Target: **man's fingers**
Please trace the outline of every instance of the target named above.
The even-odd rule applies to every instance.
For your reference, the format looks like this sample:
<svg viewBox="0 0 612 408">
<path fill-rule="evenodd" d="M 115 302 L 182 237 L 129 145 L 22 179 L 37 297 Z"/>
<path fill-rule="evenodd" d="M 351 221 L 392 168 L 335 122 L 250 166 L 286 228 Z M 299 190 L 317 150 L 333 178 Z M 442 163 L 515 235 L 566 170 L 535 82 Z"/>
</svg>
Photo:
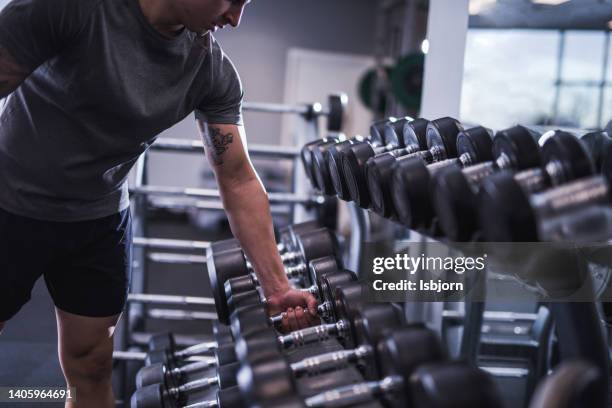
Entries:
<svg viewBox="0 0 612 408">
<path fill-rule="evenodd" d="M 282 318 L 281 329 L 283 333 L 286 333 L 290 331 L 290 326 L 288 313 L 284 312 L 282 314 Z"/>
<path fill-rule="evenodd" d="M 290 331 L 300 330 L 299 329 L 298 323 L 296 318 L 294 309 L 290 307 L 287 311 L 287 314 L 289 319 L 289 323 Z"/>
<path fill-rule="evenodd" d="M 307 318 L 307 314 L 303 308 L 299 306 L 298 306 L 295 311 L 296 318 L 298 325 L 301 328 L 299 329 L 309 327 L 308 319 Z"/>
<path fill-rule="evenodd" d="M 308 294 L 306 298 L 306 302 L 308 310 L 311 316 L 317 316 L 318 314 L 317 308 L 318 304 L 316 300 L 313 295 Z"/>
</svg>

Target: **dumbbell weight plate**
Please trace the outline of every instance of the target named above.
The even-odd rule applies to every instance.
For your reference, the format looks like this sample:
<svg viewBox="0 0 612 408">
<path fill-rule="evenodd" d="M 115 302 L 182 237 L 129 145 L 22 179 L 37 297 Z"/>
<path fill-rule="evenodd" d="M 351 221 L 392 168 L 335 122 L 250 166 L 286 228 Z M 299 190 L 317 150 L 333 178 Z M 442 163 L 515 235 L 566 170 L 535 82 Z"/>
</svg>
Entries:
<svg viewBox="0 0 612 408">
<path fill-rule="evenodd" d="M 458 134 L 456 143 L 458 156 L 465 154 L 477 162 L 492 161 L 493 159 L 493 153 L 492 148 L 493 142 L 492 131 L 481 126 L 477 126 L 463 131 Z"/>
<path fill-rule="evenodd" d="M 593 175 L 595 170 L 591 157 L 582 142 L 572 134 L 560 131 L 556 131 L 543 135 L 542 139 L 546 138 L 542 146 L 541 153 L 543 163 L 560 163 L 562 167 L 563 176 L 564 180 L 572 180 Z"/>
<path fill-rule="evenodd" d="M 516 170 L 520 170 L 536 166 L 542 162 L 540 154 L 539 143 L 540 134 L 523 126 L 518 125 L 508 129 L 497 132 L 494 138 L 492 148 L 494 157 L 507 156 Z"/>
<path fill-rule="evenodd" d="M 448 363 L 427 364 L 417 369 L 411 378 L 410 388 L 414 397 L 414 406 L 419 407 L 444 408 L 497 408 L 504 405 L 498 393 L 496 385 L 490 376 L 482 370 L 462 362 L 452 362 Z"/>
<path fill-rule="evenodd" d="M 478 196 L 480 227 L 486 240 L 492 242 L 532 242 L 537 240 L 537 231 L 535 227 L 535 223 L 528 199 L 521 187 L 515 180 L 511 171 L 502 171 L 492 175 L 483 181 Z"/>
<path fill-rule="evenodd" d="M 412 400 L 412 394 L 409 379 L 415 370 L 423 364 L 446 361 L 447 356 L 441 343 L 436 333 L 420 324 L 413 324 L 390 333 L 379 347 L 378 362 L 380 371 L 382 376 L 400 376 L 404 379 L 403 384 L 403 392 L 389 393 L 382 398 L 392 406 L 409 406 Z M 418 350 L 418 352 L 409 352 L 409 350 Z"/>
<path fill-rule="evenodd" d="M 303 166 L 305 171 L 308 178 L 311 182 L 313 186 L 318 189 L 321 188 L 316 183 L 312 169 L 312 150 L 317 146 L 324 143 L 337 140 L 336 138 L 332 137 L 328 138 L 326 137 L 306 144 L 303 146 L 300 153 Z"/>
<path fill-rule="evenodd" d="M 439 118 L 428 123 L 426 134 L 427 141 L 429 150 L 430 149 L 435 146 L 442 146 L 445 153 L 445 157 L 436 157 L 436 160 L 440 160 L 452 157 L 457 157 L 457 147 L 456 143 L 458 134 L 464 130 L 460 123 L 456 119 L 449 117 Z"/>
<path fill-rule="evenodd" d="M 344 124 L 344 118 L 346 110 L 347 100 L 347 96 L 344 94 L 331 94 L 328 98 L 328 109 L 329 111 L 327 115 L 327 130 L 331 132 L 341 132 L 343 128 Z"/>
<path fill-rule="evenodd" d="M 225 324 L 229 324 L 229 312 L 227 308 L 227 299 L 225 295 L 224 282 L 231 278 L 239 276 L 247 275 L 249 272 L 243 253 L 241 249 L 235 249 L 226 251 L 209 253 L 207 257 L 207 268 L 210 284 L 217 309 L 219 321 Z"/>
</svg>

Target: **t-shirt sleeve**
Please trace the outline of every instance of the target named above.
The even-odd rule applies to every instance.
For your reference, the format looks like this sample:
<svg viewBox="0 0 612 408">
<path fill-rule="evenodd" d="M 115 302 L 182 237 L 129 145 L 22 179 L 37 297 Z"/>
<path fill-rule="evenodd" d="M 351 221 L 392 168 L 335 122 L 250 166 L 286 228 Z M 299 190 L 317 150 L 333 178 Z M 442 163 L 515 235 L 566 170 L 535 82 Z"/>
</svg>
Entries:
<svg viewBox="0 0 612 408">
<path fill-rule="evenodd" d="M 0 47 L 4 48 L 24 69 L 33 70 L 40 65 L 58 53 L 75 38 L 82 27 L 84 19 L 93 2 L 85 0 L 13 0 L 0 11 Z"/>
<path fill-rule="evenodd" d="M 235 67 L 231 61 L 219 47 L 214 48 L 212 54 L 212 73 L 210 90 L 195 111 L 196 118 L 212 124 L 231 124 L 242 125 L 243 121 L 242 116 L 242 110 L 243 90 L 239 75 Z"/>
</svg>

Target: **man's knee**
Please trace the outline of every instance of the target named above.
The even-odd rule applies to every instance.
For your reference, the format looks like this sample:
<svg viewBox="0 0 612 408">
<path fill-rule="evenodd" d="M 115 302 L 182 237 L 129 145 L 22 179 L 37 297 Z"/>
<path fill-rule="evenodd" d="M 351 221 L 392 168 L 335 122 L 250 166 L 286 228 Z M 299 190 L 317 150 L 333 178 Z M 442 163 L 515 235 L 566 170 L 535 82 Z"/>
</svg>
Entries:
<svg viewBox="0 0 612 408">
<path fill-rule="evenodd" d="M 86 381 L 92 383 L 98 383 L 110 380 L 112 372 L 112 344 L 110 348 L 106 345 L 102 345 L 80 350 L 79 352 L 62 352 L 61 355 L 62 364 L 65 374 L 69 381 L 74 383 Z"/>
</svg>

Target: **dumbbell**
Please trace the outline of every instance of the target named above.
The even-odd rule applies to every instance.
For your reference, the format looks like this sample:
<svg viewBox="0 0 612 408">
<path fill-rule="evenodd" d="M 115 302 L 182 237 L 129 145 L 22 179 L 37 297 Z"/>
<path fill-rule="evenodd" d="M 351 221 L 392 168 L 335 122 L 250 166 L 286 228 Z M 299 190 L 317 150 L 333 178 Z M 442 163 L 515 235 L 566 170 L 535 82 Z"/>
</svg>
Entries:
<svg viewBox="0 0 612 408">
<path fill-rule="evenodd" d="M 340 137 L 336 136 L 331 136 L 316 140 L 308 143 L 303 146 L 300 152 L 301 161 L 305 171 L 307 177 L 311 183 L 314 188 L 320 190 L 320 187 L 317 183 L 316 179 L 313 174 L 312 150 L 318 146 L 322 144 L 331 143 L 335 143 L 339 142 L 344 141 L 345 137 L 341 134 Z"/>
<path fill-rule="evenodd" d="M 353 183 L 351 171 L 347 170 L 348 166 L 344 163 L 349 160 L 351 164 L 368 154 L 372 155 L 399 148 L 404 147 L 403 136 L 396 134 L 395 128 L 390 127 L 390 125 L 400 121 L 399 127 L 403 126 L 403 123 L 413 119 L 409 118 L 396 119 L 392 118 L 373 123 L 370 128 L 370 133 L 369 137 L 358 142 L 353 143 L 344 147 L 337 157 L 329 157 L 330 160 L 334 160 L 334 169 L 335 177 L 340 178 L 347 188 L 348 195 L 341 197 L 344 200 L 354 201 Z"/>
<path fill-rule="evenodd" d="M 315 259 L 310 261 L 308 267 L 304 273 L 291 277 L 297 279 L 302 288 L 301 290 L 317 295 L 319 291 L 317 287 L 319 283 L 319 278 L 325 274 L 340 270 L 336 257 L 330 256 L 321 258 Z M 232 278 L 225 282 L 225 295 L 227 299 L 234 295 L 245 292 L 254 290 L 259 287 L 259 282 L 257 277 L 253 274 Z"/>
<path fill-rule="evenodd" d="M 203 342 L 178 351 L 175 347 L 171 347 L 160 349 L 149 350 L 146 354 L 145 365 L 161 364 L 170 365 L 177 365 L 183 360 L 189 357 L 210 353 L 212 352 L 215 356 L 216 362 L 210 364 L 213 365 L 218 363 L 223 364 L 231 358 L 233 346 L 233 343 L 220 344 L 216 342 Z"/>
<path fill-rule="evenodd" d="M 463 130 L 462 125 L 455 119 L 447 117 L 428 122 L 426 133 L 427 142 L 429 150 L 418 152 L 398 158 L 392 170 L 391 185 L 392 199 L 398 221 L 410 228 L 429 227 L 433 217 L 433 213 L 427 199 L 429 190 L 429 175 L 431 171 L 435 171 L 436 164 L 428 167 L 427 165 L 435 162 L 444 163 L 445 159 L 457 157 L 457 137 Z"/>
<path fill-rule="evenodd" d="M 190 401 L 184 404 L 178 403 L 174 400 L 162 400 L 162 405 L 157 406 L 157 408 L 248 408 L 245 404 L 239 389 L 236 385 L 222 389 L 218 389 L 215 393 L 215 398 L 208 400 Z M 141 408 L 141 402 L 137 399 L 143 397 L 134 393 L 131 400 L 131 408 Z"/>
<path fill-rule="evenodd" d="M 382 379 L 335 388 L 305 399 L 305 407 L 331 407 L 354 406 L 378 396 L 393 396 L 404 402 L 392 405 L 402 407 L 410 406 L 410 389 L 408 380 L 413 372 L 421 365 L 430 362 L 444 361 L 446 357 L 439 340 L 433 331 L 420 327 L 406 327 L 393 331 L 379 343 L 377 361 Z M 282 358 L 269 359 L 265 364 L 243 364 L 238 374 L 238 385 L 246 401 L 250 404 L 255 405 L 264 400 L 272 400 L 296 393 L 296 386 L 290 365 Z"/>
<path fill-rule="evenodd" d="M 375 122 L 370 127 L 370 133 L 369 137 L 365 138 L 358 136 L 354 138 L 330 147 L 324 154 L 324 160 L 325 164 L 319 162 L 317 165 L 321 170 L 322 174 L 325 170 L 321 169 L 326 166 L 333 188 L 328 188 L 332 195 L 335 193 L 341 200 L 350 201 L 350 192 L 344 174 L 344 170 L 342 166 L 342 155 L 347 151 L 355 146 L 364 144 L 364 143 L 381 148 L 386 144 L 384 134 L 386 125 L 398 119 L 392 117 L 387 119 Z"/>
<path fill-rule="evenodd" d="M 477 193 L 481 182 L 490 175 L 500 170 L 507 169 L 514 171 L 521 171 L 537 167 L 542 163 L 540 151 L 541 134 L 520 125 L 497 132 L 492 143 L 492 154 L 495 159 L 488 160 L 468 167 L 453 166 L 443 169 L 433 177 L 431 185 L 433 206 L 438 219 L 440 228 L 449 239 L 456 241 L 465 241 L 472 238 L 477 229 L 478 221 L 476 210 L 477 206 Z M 473 151 L 472 145 L 465 143 L 464 138 L 458 138 L 458 150 L 465 151 Z"/>
<path fill-rule="evenodd" d="M 384 133 L 382 137 L 382 143 L 375 140 L 366 141 L 352 145 L 341 154 L 340 157 L 342 164 L 342 173 L 349 190 L 350 200 L 355 202 L 359 206 L 366 209 L 370 207 L 371 202 L 366 180 L 365 169 L 365 165 L 368 159 L 389 152 L 396 156 L 400 156 L 410 154 L 422 150 L 418 140 L 410 130 L 413 128 L 407 125 L 414 121 L 412 118 L 407 117 L 384 123 Z"/>
<path fill-rule="evenodd" d="M 255 273 L 250 274 L 228 279 L 223 286 L 223 297 L 226 303 L 222 304 L 215 302 L 215 307 L 219 316 L 229 316 L 230 314 L 238 304 L 247 305 L 245 304 L 261 303 L 261 297 L 257 289 L 259 286 L 259 282 Z M 302 281 L 316 279 L 315 284 L 298 290 L 310 293 L 316 296 L 319 294 L 319 277 L 327 273 L 338 271 L 340 266 L 337 259 L 332 256 L 327 256 L 310 261 L 308 266 L 304 272 L 301 267 L 298 274 L 288 276 L 293 277 L 298 277 Z M 304 277 L 308 274 L 308 278 Z"/>
<path fill-rule="evenodd" d="M 335 195 L 339 198 L 346 201 L 350 199 L 350 192 L 342 174 L 342 170 L 340 158 L 341 153 L 354 144 L 364 142 L 365 138 L 359 135 L 353 138 L 329 147 L 324 154 L 322 162 L 319 158 L 315 158 L 315 174 L 320 173 L 322 178 L 326 184 L 326 191 L 331 192 L 327 195 Z M 325 178 L 327 173 L 330 179 Z"/>
<path fill-rule="evenodd" d="M 226 307 L 227 301 L 225 296 L 224 283 L 230 278 L 247 275 L 252 273 L 247 266 L 243 252 L 237 249 L 215 253 L 211 253 L 207 258 L 207 268 L 211 286 L 220 321 L 226 325 L 229 321 L 229 312 Z M 294 266 L 285 269 L 288 276 L 307 270 L 307 265 L 310 260 L 332 255 L 338 256 L 338 244 L 335 236 L 328 230 L 324 228 L 318 230 L 310 231 L 300 235 L 299 243 L 299 251 L 287 252 L 284 256 L 286 260 L 290 259 L 301 262 Z"/>
<path fill-rule="evenodd" d="M 391 195 L 391 179 L 393 167 L 397 158 L 408 155 L 408 150 L 400 149 L 388 152 L 379 154 L 368 159 L 365 164 L 365 175 L 367 191 L 370 198 L 371 208 L 376 212 L 384 217 L 392 217 L 395 213 L 393 206 Z M 419 118 L 412 121 L 406 121 L 403 126 L 402 133 L 403 131 L 404 143 L 408 146 L 414 146 L 415 151 L 427 151 L 426 131 L 429 121 L 423 118 Z M 394 122 L 391 126 L 396 127 Z"/>
<path fill-rule="evenodd" d="M 454 362 L 430 363 L 423 365 L 414 372 L 410 379 L 410 386 L 413 402 L 411 406 L 415 408 L 498 408 L 504 406 L 496 385 L 491 376 L 484 371 L 465 362 L 459 361 Z"/>
<path fill-rule="evenodd" d="M 244 336 L 251 332 L 256 331 L 266 325 L 277 327 L 282 323 L 283 314 L 269 316 L 267 305 L 261 298 L 258 291 L 253 291 L 240 293 L 230 298 L 235 309 L 231 316 L 232 323 L 231 328 L 232 332 L 236 337 L 240 336 Z M 356 278 L 353 272 L 346 270 L 339 270 L 321 276 L 318 284 L 315 288 L 318 290 L 317 297 L 321 302 L 317 307 L 318 316 L 325 321 L 332 319 L 334 311 L 334 298 L 336 288 L 354 282 Z"/>
<path fill-rule="evenodd" d="M 318 220 L 313 220 L 295 224 L 290 224 L 283 227 L 278 230 L 278 241 L 277 248 L 280 254 L 296 250 L 298 246 L 299 237 L 301 234 L 322 228 Z M 235 238 L 228 239 L 212 242 L 210 248 L 210 252 L 215 253 L 219 253 L 227 250 L 241 248 L 240 242 Z"/>
<path fill-rule="evenodd" d="M 134 404 L 139 408 L 152 408 L 181 406 L 185 405 L 187 399 L 191 394 L 216 386 L 220 389 L 226 389 L 237 384 L 236 377 L 241 364 L 236 362 L 231 364 L 220 366 L 216 375 L 191 381 L 183 384 L 174 384 L 175 377 L 163 377 L 172 382 L 169 384 L 161 383 L 148 385 L 136 390 L 132 397 L 132 404 Z"/>
<path fill-rule="evenodd" d="M 268 329 L 272 326 L 269 321 L 263 318 L 261 311 L 255 310 L 253 318 L 249 315 L 249 311 L 256 308 L 247 308 L 235 312 L 232 316 L 232 329 L 236 337 L 236 353 L 239 360 L 243 359 L 253 350 L 263 350 L 262 344 L 266 343 L 268 348 L 275 344 L 279 350 L 298 348 L 310 344 L 320 343 L 330 338 L 335 338 L 347 348 L 355 348 L 354 318 L 356 312 L 366 305 L 363 293 L 363 286 L 356 282 L 336 288 L 333 308 L 334 322 L 311 327 L 291 332 L 285 335 L 276 335 L 276 331 Z M 272 336 L 276 339 L 274 343 L 270 343 Z"/>
<path fill-rule="evenodd" d="M 538 236 L 536 219 L 545 219 L 569 209 L 582 207 L 597 203 L 605 203 L 609 200 L 607 178 L 594 175 L 596 171 L 586 148 L 574 135 L 560 131 L 554 131 L 542 136 L 546 139 L 541 150 L 544 163 L 541 167 L 516 173 L 505 171 L 494 174 L 483 181 L 478 196 L 478 211 L 481 231 L 486 240 L 496 242 L 525 241 L 538 241 Z"/>
<path fill-rule="evenodd" d="M 336 140 L 318 144 L 311 149 L 310 153 L 312 157 L 311 160 L 311 169 L 313 177 L 315 180 L 316 188 L 322 193 L 326 195 L 335 195 L 335 191 L 327 165 L 325 162 L 325 156 L 327 151 L 335 148 L 335 147 L 348 141 L 351 144 L 363 139 L 359 136 L 355 137 L 357 138 L 349 139 Z"/>
<path fill-rule="evenodd" d="M 345 368 L 350 365 L 356 365 L 367 380 L 379 378 L 378 361 L 378 346 L 389 333 L 400 329 L 404 321 L 391 304 L 378 304 L 369 304 L 355 313 L 356 334 L 358 347 L 314 355 L 289 364 L 289 369 L 292 379 L 298 379 L 306 376 L 310 377 Z M 247 372 L 253 373 L 252 383 L 265 386 L 267 378 L 276 376 L 275 370 L 281 367 L 284 373 L 285 368 L 276 364 L 275 359 L 285 359 L 281 352 L 266 346 L 266 340 L 271 341 L 273 337 L 268 330 L 264 332 L 268 335 L 258 338 L 259 350 L 252 347 L 242 361 L 242 366 L 248 366 Z"/>
</svg>

